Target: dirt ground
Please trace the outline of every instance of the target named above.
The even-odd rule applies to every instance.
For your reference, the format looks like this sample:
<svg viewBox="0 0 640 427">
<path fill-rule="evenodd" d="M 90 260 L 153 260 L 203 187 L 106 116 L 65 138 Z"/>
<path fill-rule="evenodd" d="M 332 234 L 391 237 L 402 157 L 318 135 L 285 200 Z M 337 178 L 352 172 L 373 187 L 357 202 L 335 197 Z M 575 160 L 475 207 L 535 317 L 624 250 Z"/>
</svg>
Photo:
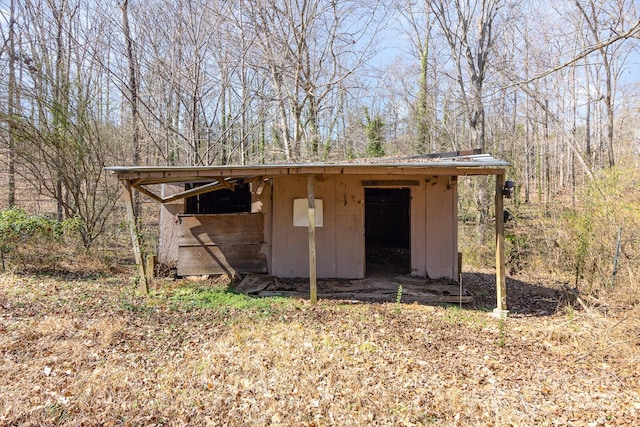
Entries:
<svg viewBox="0 0 640 427">
<path fill-rule="evenodd" d="M 436 306 L 413 303 L 387 303 L 322 300 L 314 307 L 302 299 L 237 300 L 238 295 L 224 294 L 232 302 L 218 305 L 203 289 L 220 283 L 157 280 L 151 296 L 134 295 L 129 276 L 57 277 L 3 274 L 0 278 L 0 426 L 83 425 L 347 426 L 489 425 L 598 426 L 640 426 L 640 309 L 576 305 L 559 286 L 523 277 L 508 279 L 510 317 L 501 321 L 488 316 L 495 302 L 494 277 L 487 271 L 464 274 L 463 285 L 475 298 L 473 304 Z"/>
</svg>

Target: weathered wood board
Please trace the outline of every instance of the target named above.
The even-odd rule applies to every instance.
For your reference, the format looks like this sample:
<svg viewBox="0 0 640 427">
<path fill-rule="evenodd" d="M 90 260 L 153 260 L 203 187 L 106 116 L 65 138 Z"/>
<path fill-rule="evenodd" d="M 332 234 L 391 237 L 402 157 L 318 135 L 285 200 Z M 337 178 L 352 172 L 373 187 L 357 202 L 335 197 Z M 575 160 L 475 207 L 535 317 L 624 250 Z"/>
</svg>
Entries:
<svg viewBox="0 0 640 427">
<path fill-rule="evenodd" d="M 177 271 L 179 276 L 217 274 L 250 273 L 248 272 L 267 273 L 266 257 L 259 252 L 261 245 L 229 245 L 215 246 L 211 245 L 203 246 L 179 247 L 179 255 Z"/>
<path fill-rule="evenodd" d="M 353 301 L 369 301 L 396 302 L 400 283 L 383 279 L 369 278 L 360 280 L 345 280 L 335 279 L 319 281 L 317 285 L 318 297 L 324 299 L 345 299 Z M 473 302 L 473 296 L 467 295 L 458 285 L 446 284 L 442 281 L 432 281 L 424 279 L 397 277 L 408 282 L 402 285 L 401 301 L 405 303 L 469 303 Z M 310 298 L 310 283 L 300 279 L 288 281 L 268 275 L 248 274 L 241 283 L 235 286 L 236 291 L 263 297 L 275 296 Z"/>
<path fill-rule="evenodd" d="M 396 298 L 394 294 L 382 294 L 378 292 L 374 293 L 358 292 L 350 292 L 328 293 L 318 292 L 318 299 L 343 299 L 367 301 L 368 300 L 394 302 Z M 472 296 L 448 296 L 423 293 L 414 295 L 403 295 L 402 302 L 442 303 L 470 303 L 474 300 Z M 279 291 L 260 291 L 255 294 L 261 297 L 278 296 L 308 298 L 309 294 L 305 292 Z"/>
<path fill-rule="evenodd" d="M 264 239 L 263 232 L 263 216 L 259 214 L 223 214 L 221 215 L 193 215 L 180 217 L 180 224 L 177 273 L 181 276 L 210 274 L 255 273 L 267 273 L 266 257 L 260 250 Z"/>
<path fill-rule="evenodd" d="M 179 238 L 179 246 L 191 246 L 217 244 L 218 245 L 227 244 L 248 243 L 261 244 L 264 240 L 264 222 L 263 215 L 259 213 L 245 213 L 240 214 L 200 215 L 183 215 L 179 216 L 180 225 Z"/>
</svg>

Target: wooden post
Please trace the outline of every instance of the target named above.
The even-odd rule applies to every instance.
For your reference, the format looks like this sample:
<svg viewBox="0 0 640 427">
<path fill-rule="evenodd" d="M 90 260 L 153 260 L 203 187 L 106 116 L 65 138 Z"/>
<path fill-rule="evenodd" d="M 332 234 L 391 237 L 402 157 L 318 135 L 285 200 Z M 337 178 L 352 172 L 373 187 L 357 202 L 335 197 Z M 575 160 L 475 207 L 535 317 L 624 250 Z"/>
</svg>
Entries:
<svg viewBox="0 0 640 427">
<path fill-rule="evenodd" d="M 308 197 L 308 220 L 309 242 L 309 269 L 310 291 L 310 300 L 311 304 L 316 304 L 317 300 L 317 273 L 316 250 L 315 207 L 314 184 L 314 175 L 308 175 L 307 183 Z"/>
<path fill-rule="evenodd" d="M 148 280 L 148 281 L 152 281 L 154 278 L 155 274 L 155 270 L 157 263 L 157 255 L 156 255 L 152 253 L 148 255 L 147 254 L 146 263 L 146 276 Z"/>
<path fill-rule="evenodd" d="M 495 228 L 496 264 L 496 282 L 497 306 L 493 313 L 495 317 L 505 319 L 508 313 L 506 299 L 505 254 L 504 243 L 504 207 L 503 200 L 504 174 L 496 174 L 495 205 Z"/>
<path fill-rule="evenodd" d="M 131 182 L 128 180 L 121 180 L 121 182 L 125 199 L 125 204 L 127 215 L 127 220 L 129 227 L 131 237 L 135 260 L 138 272 L 138 287 L 141 292 L 147 294 L 149 290 L 148 287 L 147 277 L 145 273 L 145 267 L 143 257 L 142 258 L 141 246 L 137 229 L 137 225 L 134 213 L 133 199 Z"/>
</svg>

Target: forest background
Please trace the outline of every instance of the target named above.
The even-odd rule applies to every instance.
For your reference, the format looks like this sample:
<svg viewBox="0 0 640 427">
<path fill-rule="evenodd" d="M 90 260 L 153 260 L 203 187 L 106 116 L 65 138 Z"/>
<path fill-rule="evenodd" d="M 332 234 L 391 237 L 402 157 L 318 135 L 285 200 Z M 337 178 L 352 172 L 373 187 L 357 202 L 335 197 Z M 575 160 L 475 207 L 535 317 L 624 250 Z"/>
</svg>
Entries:
<svg viewBox="0 0 640 427">
<path fill-rule="evenodd" d="M 507 176 L 517 183 L 516 197 L 507 207 L 515 220 L 506 229 L 510 272 L 543 270 L 559 281 L 597 294 L 621 288 L 627 302 L 637 302 L 639 194 L 638 184 L 640 93 L 640 25 L 638 4 L 632 0 L 521 1 L 350 1 L 346 0 L 268 1 L 173 1 L 5 0 L 0 3 L 2 46 L 0 57 L 0 121 L 2 208 L 18 207 L 56 221 L 73 220 L 79 239 L 76 249 L 97 254 L 109 264 L 123 239 L 119 184 L 102 169 L 114 165 L 206 165 L 343 160 L 376 156 L 411 155 L 478 147 L 512 163 Z M 466 264 L 491 265 L 491 182 L 461 182 L 461 244 Z M 153 251 L 156 206 L 137 201 L 143 230 Z"/>
</svg>

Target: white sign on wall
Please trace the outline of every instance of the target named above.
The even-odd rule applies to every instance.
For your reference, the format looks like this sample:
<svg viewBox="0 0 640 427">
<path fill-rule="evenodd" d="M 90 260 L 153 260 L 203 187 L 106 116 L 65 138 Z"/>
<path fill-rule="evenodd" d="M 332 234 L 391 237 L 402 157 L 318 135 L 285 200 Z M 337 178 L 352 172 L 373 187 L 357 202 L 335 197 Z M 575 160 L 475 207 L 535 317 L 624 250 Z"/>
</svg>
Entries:
<svg viewBox="0 0 640 427">
<path fill-rule="evenodd" d="M 294 199 L 293 208 L 293 223 L 294 227 L 308 227 L 308 199 L 304 198 L 305 199 Z M 323 227 L 323 199 L 315 199 L 315 227 Z"/>
</svg>

